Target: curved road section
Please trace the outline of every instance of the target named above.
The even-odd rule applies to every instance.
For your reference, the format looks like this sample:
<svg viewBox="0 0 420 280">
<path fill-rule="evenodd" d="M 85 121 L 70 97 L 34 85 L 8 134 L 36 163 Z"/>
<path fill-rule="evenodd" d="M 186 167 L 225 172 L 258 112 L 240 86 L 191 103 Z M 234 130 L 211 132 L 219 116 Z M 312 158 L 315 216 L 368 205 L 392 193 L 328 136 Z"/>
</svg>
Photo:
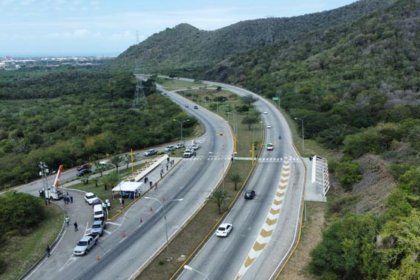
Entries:
<svg viewBox="0 0 420 280">
<path fill-rule="evenodd" d="M 233 150 L 233 140 L 229 137 L 216 137 L 216 133 L 231 134 L 230 128 L 224 120 L 208 111 L 201 108 L 194 110 L 193 103 L 174 93 L 165 91 L 168 97 L 199 119 L 206 129 L 205 134 L 196 141 L 201 144 L 196 157 L 181 161 L 167 174 L 159 182 L 158 188 L 148 192 L 147 196 L 155 199 L 141 199 L 115 220 L 107 225 L 107 231 L 96 246 L 86 256 L 76 257 L 72 255 L 73 246 L 62 252 L 60 258 L 54 253 L 54 261 L 50 258 L 41 265 L 28 279 L 129 279 L 135 277 L 166 244 L 166 227 L 167 225 L 169 240 L 178 232 L 185 223 L 199 208 L 217 185 L 228 167 L 228 161 L 225 165 L 220 161 L 208 160 L 211 153 L 216 154 L 229 161 Z M 166 224 L 163 217 L 163 204 L 165 205 L 167 222 Z M 183 104 L 191 104 L 190 109 L 185 108 Z M 79 210 L 92 212 L 91 208 Z M 174 258 L 179 256 L 169 255 Z M 88 233 L 88 225 L 85 229 Z M 94 221 L 92 217 L 90 224 Z"/>
<path fill-rule="evenodd" d="M 293 146 L 292 138 L 290 130 L 285 119 L 272 104 L 252 92 L 225 84 L 206 82 L 208 84 L 220 86 L 242 96 L 250 94 L 259 99 L 253 104 L 262 112 L 262 117 L 266 125 L 272 125 L 266 128 L 266 143 L 274 143 L 274 151 L 263 150 L 254 172 L 246 187 L 255 190 L 257 196 L 252 200 L 240 199 L 225 218 L 224 222 L 233 224 L 234 229 L 227 238 L 221 238 L 213 235 L 188 265 L 194 269 L 207 275 L 209 279 L 272 279 L 280 266 L 290 254 L 298 236 L 301 216 L 302 200 L 304 192 L 305 170 Z M 184 270 L 179 279 L 198 279 L 199 275 L 193 270 Z"/>
</svg>

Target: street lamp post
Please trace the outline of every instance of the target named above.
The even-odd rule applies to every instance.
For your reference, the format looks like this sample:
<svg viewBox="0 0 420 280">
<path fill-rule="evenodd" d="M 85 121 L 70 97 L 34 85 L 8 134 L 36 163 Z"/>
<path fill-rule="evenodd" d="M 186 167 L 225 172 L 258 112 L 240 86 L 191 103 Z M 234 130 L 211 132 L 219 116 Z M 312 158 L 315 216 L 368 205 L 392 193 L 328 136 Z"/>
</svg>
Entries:
<svg viewBox="0 0 420 280">
<path fill-rule="evenodd" d="M 168 262 L 172 260 L 171 256 L 170 258 L 169 245 L 168 229 L 167 226 L 166 209 L 165 204 L 158 199 L 157 198 L 147 197 L 143 197 L 146 199 L 150 199 L 158 201 L 162 206 L 164 211 L 165 230 L 166 231 L 167 255 L 167 260 Z M 173 201 L 181 201 L 184 199 L 173 199 L 175 200 L 170 200 Z"/>
<path fill-rule="evenodd" d="M 205 279 L 209 280 L 209 277 L 205 274 L 204 273 L 199 271 L 195 269 L 190 266 L 186 265 L 184 265 L 184 269 L 191 271 L 197 272 L 198 273 L 204 276 L 204 280 Z"/>
<path fill-rule="evenodd" d="M 298 118 L 293 118 L 296 120 L 297 120 L 301 121 L 302 127 L 302 140 L 303 138 L 302 145 L 302 156 L 304 155 L 305 151 L 305 147 L 304 143 L 305 139 L 304 134 L 304 124 L 303 120 Z"/>
<path fill-rule="evenodd" d="M 178 122 L 179 122 L 181 127 L 181 143 L 183 139 L 183 124 L 184 122 L 188 122 L 189 120 L 189 119 L 182 121 L 175 119 L 172 120 Z"/>
</svg>

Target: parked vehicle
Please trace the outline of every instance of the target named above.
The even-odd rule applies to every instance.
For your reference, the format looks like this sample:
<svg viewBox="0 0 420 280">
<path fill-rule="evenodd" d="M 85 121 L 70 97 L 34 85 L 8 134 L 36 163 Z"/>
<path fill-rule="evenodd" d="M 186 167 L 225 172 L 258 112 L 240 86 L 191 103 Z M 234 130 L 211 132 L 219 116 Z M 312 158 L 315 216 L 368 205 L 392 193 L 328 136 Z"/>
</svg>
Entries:
<svg viewBox="0 0 420 280">
<path fill-rule="evenodd" d="M 194 151 L 193 151 L 189 149 L 188 149 L 184 151 L 183 156 L 185 158 L 189 158 L 194 155 Z"/>
<path fill-rule="evenodd" d="M 78 170 L 77 177 L 81 177 L 92 172 L 90 169 L 83 169 L 79 171 Z"/>
<path fill-rule="evenodd" d="M 180 149 L 185 147 L 184 143 L 179 143 L 175 145 L 175 147 L 176 149 Z"/>
<path fill-rule="evenodd" d="M 92 233 L 81 237 L 83 238 L 79 241 L 74 249 L 73 254 L 76 255 L 86 255 L 97 243 L 99 238 L 99 234 L 92 234 Z"/>
<path fill-rule="evenodd" d="M 194 109 L 198 109 L 198 106 L 196 105 L 195 104 Z"/>
<path fill-rule="evenodd" d="M 151 156 L 157 154 L 157 151 L 153 149 L 151 149 L 147 150 L 144 154 L 146 156 Z"/>
<path fill-rule="evenodd" d="M 89 204 L 90 206 L 97 198 L 98 200 L 97 196 L 94 193 L 90 192 L 89 192 L 85 194 L 84 198 L 85 202 Z"/>
<path fill-rule="evenodd" d="M 219 237 L 227 237 L 233 229 L 233 225 L 229 223 L 224 223 L 220 225 L 216 232 L 216 235 Z"/>
<path fill-rule="evenodd" d="M 165 146 L 164 151 L 168 152 L 176 149 L 174 145 L 170 145 L 166 147 Z"/>
<path fill-rule="evenodd" d="M 104 219 L 104 210 L 102 206 L 102 204 L 96 204 L 95 206 L 94 204 L 93 210 L 94 220 L 99 220 Z"/>
<path fill-rule="evenodd" d="M 254 190 L 246 190 L 245 194 L 244 196 L 246 200 L 250 200 L 254 198 L 256 194 Z"/>
<path fill-rule="evenodd" d="M 106 222 L 103 220 L 95 220 L 93 224 L 92 223 L 91 232 L 93 234 L 97 233 L 100 236 L 104 235 L 103 234 L 103 232 L 106 227 Z"/>
<path fill-rule="evenodd" d="M 271 151 L 275 148 L 274 147 L 272 143 L 268 143 L 267 145 L 266 143 L 266 147 L 267 151 Z"/>
<path fill-rule="evenodd" d="M 85 163 L 77 167 L 77 171 L 81 171 L 82 170 L 87 169 L 91 166 L 87 163 Z"/>
</svg>

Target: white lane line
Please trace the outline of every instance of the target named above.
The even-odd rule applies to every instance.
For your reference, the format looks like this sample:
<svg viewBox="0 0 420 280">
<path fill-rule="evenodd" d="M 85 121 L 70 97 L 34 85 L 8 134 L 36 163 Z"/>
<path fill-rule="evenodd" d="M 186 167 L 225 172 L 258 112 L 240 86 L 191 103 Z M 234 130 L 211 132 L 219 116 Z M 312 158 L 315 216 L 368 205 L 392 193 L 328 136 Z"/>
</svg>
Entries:
<svg viewBox="0 0 420 280">
<path fill-rule="evenodd" d="M 251 211 L 250 209 L 247 214 L 246 214 L 244 219 L 242 220 L 245 221 L 246 220 Z"/>
<path fill-rule="evenodd" d="M 233 238 L 231 238 L 230 242 L 229 242 L 223 251 L 225 252 L 228 248 L 235 238 L 234 236 Z"/>
<path fill-rule="evenodd" d="M 66 268 L 68 266 L 70 261 L 74 262 L 77 258 L 72 255 L 68 260 L 59 270 L 60 273 L 64 268 Z"/>
<path fill-rule="evenodd" d="M 107 224 L 111 224 L 114 225 L 119 226 L 122 224 L 111 222 L 107 222 Z"/>
<path fill-rule="evenodd" d="M 108 234 L 111 234 L 111 232 L 107 230 L 104 230 L 102 231 Z"/>
</svg>

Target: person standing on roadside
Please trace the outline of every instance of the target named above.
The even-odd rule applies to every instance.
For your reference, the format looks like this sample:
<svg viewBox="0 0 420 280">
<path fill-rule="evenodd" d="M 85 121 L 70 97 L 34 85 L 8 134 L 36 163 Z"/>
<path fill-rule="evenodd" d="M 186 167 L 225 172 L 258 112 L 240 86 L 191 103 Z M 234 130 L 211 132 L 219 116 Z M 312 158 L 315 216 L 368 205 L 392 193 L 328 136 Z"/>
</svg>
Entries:
<svg viewBox="0 0 420 280">
<path fill-rule="evenodd" d="M 68 216 L 67 215 L 65 219 L 66 225 L 67 228 L 69 226 L 69 222 L 70 220 Z"/>
<path fill-rule="evenodd" d="M 46 252 L 48 259 L 51 255 L 51 249 L 48 244 L 46 248 Z"/>
<path fill-rule="evenodd" d="M 76 221 L 74 223 L 75 232 L 79 231 L 78 230 L 78 225 Z"/>
<path fill-rule="evenodd" d="M 73 196 L 70 196 L 70 200 L 72 204 L 73 202 Z"/>
</svg>

